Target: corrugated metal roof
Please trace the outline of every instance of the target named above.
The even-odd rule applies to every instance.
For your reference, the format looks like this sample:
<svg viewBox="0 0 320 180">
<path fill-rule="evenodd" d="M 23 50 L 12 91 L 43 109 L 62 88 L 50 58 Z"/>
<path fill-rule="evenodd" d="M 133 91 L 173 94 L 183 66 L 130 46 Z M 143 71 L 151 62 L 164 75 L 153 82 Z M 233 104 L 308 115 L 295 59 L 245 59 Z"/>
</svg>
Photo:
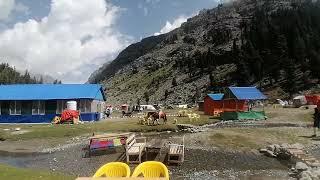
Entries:
<svg viewBox="0 0 320 180">
<path fill-rule="evenodd" d="M 237 99 L 242 100 L 260 100 L 267 99 L 267 97 L 260 91 L 255 87 L 229 87 L 230 91 L 235 95 Z"/>
<path fill-rule="evenodd" d="M 222 99 L 224 95 L 225 94 L 208 94 L 208 95 L 211 99 L 216 101 L 221 100 L 222 100 Z"/>
<path fill-rule="evenodd" d="M 95 84 L 23 84 L 19 85 L 0 85 L 0 100 L 44 100 L 65 99 L 88 99 L 105 100 L 105 97 L 101 85 Z"/>
</svg>

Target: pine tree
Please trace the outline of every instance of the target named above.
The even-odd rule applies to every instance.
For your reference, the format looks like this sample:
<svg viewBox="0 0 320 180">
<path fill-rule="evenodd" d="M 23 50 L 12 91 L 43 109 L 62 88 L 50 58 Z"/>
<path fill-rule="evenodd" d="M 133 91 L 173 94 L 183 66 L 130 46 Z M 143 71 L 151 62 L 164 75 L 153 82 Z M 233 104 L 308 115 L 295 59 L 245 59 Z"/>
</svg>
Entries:
<svg viewBox="0 0 320 180">
<path fill-rule="evenodd" d="M 177 82 L 175 76 L 172 80 L 172 85 L 173 87 L 177 86 Z"/>
<path fill-rule="evenodd" d="M 145 97 L 146 104 L 149 104 L 149 92 L 145 92 L 144 95 L 144 99 Z"/>
</svg>

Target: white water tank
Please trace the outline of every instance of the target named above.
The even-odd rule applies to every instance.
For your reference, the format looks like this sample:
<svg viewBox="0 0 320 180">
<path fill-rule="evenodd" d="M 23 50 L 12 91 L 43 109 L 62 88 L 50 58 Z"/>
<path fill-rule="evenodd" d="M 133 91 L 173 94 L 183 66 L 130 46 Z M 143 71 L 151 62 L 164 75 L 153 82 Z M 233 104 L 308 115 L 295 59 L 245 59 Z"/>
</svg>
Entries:
<svg viewBox="0 0 320 180">
<path fill-rule="evenodd" d="M 75 101 L 67 101 L 67 109 L 70 110 L 77 110 L 77 102 Z"/>
</svg>

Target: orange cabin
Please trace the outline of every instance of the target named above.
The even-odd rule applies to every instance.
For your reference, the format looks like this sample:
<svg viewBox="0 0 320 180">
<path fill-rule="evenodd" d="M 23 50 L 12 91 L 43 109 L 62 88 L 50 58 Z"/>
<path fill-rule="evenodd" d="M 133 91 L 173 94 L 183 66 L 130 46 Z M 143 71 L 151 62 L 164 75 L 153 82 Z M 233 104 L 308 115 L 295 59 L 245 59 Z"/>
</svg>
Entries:
<svg viewBox="0 0 320 180">
<path fill-rule="evenodd" d="M 229 111 L 244 111 L 248 110 L 248 106 L 245 100 L 232 100 L 234 99 L 223 100 L 223 98 L 224 94 L 209 94 L 205 97 L 204 102 L 204 111 L 206 115 L 217 116 L 219 116 L 222 112 Z"/>
<path fill-rule="evenodd" d="M 263 100 L 267 98 L 267 97 L 260 92 L 256 87 L 230 87 L 226 89 L 224 94 L 209 94 L 205 97 L 204 102 L 204 110 L 205 114 L 215 116 L 219 116 L 221 113 L 226 112 L 239 112 L 248 111 L 248 101 L 253 100 Z"/>
</svg>

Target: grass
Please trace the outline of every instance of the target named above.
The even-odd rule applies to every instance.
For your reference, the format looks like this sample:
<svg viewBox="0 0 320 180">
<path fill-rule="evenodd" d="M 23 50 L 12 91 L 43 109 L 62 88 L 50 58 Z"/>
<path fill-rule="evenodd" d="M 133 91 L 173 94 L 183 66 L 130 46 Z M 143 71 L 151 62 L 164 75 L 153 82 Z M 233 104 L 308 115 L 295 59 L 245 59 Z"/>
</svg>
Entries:
<svg viewBox="0 0 320 180">
<path fill-rule="evenodd" d="M 10 179 L 29 180 L 35 180 L 39 179 L 44 180 L 71 180 L 75 179 L 75 177 L 68 175 L 61 174 L 59 173 L 55 173 L 47 171 L 43 171 L 31 169 L 17 168 L 1 164 L 0 165 L 0 169 L 1 179 Z"/>
<path fill-rule="evenodd" d="M 274 108 L 269 107 L 265 109 L 266 114 L 269 119 L 269 121 L 274 122 L 282 122 L 301 123 L 309 123 L 313 122 L 313 114 L 314 110 L 313 109 L 293 108 L 278 108 L 274 109 Z"/>
<path fill-rule="evenodd" d="M 310 139 L 306 138 L 306 136 L 312 134 L 310 129 L 310 133 L 304 128 L 288 128 L 283 127 L 279 128 L 238 128 L 218 129 L 213 131 L 208 135 L 211 143 L 215 146 L 222 148 L 241 149 L 256 149 L 264 147 L 271 144 L 280 144 L 284 143 L 293 144 L 295 143 L 306 144 L 310 143 Z"/>
<path fill-rule="evenodd" d="M 174 117 L 168 117 L 168 123 L 164 125 L 150 126 L 138 124 L 138 118 L 127 118 L 115 120 L 109 120 L 92 123 L 78 124 L 79 125 L 65 124 L 53 125 L 49 124 L 41 125 L 0 125 L 0 139 L 2 138 L 8 141 L 35 139 L 65 138 L 74 137 L 87 134 L 106 132 L 154 132 L 169 131 L 173 131 L 177 130 L 177 126 L 174 123 Z M 202 115 L 200 119 L 197 121 L 190 122 L 187 117 L 176 117 L 178 123 L 183 124 L 190 123 L 196 125 L 202 125 L 217 122 L 217 119 L 211 119 L 207 116 Z M 23 130 L 27 131 L 26 133 L 18 134 L 14 134 L 8 131 L 1 131 L 6 128 L 11 129 L 17 128 L 15 127 L 19 127 Z"/>
</svg>

